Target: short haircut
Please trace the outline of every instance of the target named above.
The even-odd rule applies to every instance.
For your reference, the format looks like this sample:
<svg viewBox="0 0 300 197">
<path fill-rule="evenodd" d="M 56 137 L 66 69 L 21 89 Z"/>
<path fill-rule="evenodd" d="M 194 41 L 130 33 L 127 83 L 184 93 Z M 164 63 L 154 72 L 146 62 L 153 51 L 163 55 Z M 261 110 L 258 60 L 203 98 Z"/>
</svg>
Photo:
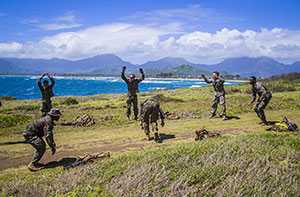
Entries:
<svg viewBox="0 0 300 197">
<path fill-rule="evenodd" d="M 254 76 L 249 77 L 252 78 L 256 81 L 256 77 Z"/>
<path fill-rule="evenodd" d="M 212 72 L 215 73 L 219 76 L 219 72 L 217 71 Z"/>
<path fill-rule="evenodd" d="M 49 84 L 48 80 L 44 80 L 43 83 L 44 85 L 45 83 Z"/>
</svg>

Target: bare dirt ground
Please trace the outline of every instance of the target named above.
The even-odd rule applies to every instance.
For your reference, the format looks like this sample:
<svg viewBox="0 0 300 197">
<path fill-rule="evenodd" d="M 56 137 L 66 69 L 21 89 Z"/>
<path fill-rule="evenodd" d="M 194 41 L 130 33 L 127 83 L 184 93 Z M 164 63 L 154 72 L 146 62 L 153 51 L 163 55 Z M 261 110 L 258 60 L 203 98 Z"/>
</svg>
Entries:
<svg viewBox="0 0 300 197">
<path fill-rule="evenodd" d="M 99 143 L 100 146 L 96 148 L 88 149 L 77 151 L 70 151 L 58 152 L 54 155 L 52 155 L 47 151 L 40 162 L 46 164 L 45 168 L 52 168 L 60 166 L 66 166 L 72 164 L 76 159 L 76 155 L 81 156 L 85 155 L 89 153 L 112 152 L 121 152 L 132 148 L 139 149 L 143 150 L 145 146 L 155 143 L 153 140 L 149 141 L 144 138 L 143 139 L 126 141 L 122 142 L 114 143 L 109 143 L 105 142 Z M 26 165 L 31 161 L 32 156 L 27 156 L 23 157 L 14 158 L 4 157 L 0 157 L 1 163 L 0 167 L 0 171 L 10 168 L 14 168 Z M 165 140 L 172 141 L 184 140 L 190 138 L 194 138 L 196 134 L 192 131 L 190 132 L 183 133 L 176 136 L 171 134 L 166 134 L 162 133 L 160 134 L 161 146 Z M 227 134 L 231 134 L 236 135 L 242 132 L 248 133 L 252 131 L 237 129 L 227 129 L 225 130 L 214 130 L 222 135 Z"/>
</svg>

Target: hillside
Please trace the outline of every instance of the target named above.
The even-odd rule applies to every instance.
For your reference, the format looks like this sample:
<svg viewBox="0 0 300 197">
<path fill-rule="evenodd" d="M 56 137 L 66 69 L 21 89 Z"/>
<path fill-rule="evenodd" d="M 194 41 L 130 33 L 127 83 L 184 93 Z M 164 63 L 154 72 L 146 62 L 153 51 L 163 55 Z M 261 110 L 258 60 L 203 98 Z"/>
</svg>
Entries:
<svg viewBox="0 0 300 197">
<path fill-rule="evenodd" d="M 246 77 L 253 75 L 260 77 L 267 77 L 274 75 L 291 72 L 300 72 L 300 65 L 299 61 L 289 65 L 285 65 L 267 57 L 263 57 L 253 58 L 249 57 L 229 58 L 217 64 L 212 65 L 198 64 L 192 63 L 182 58 L 170 57 L 163 58 L 155 61 L 149 61 L 140 65 L 135 65 L 129 62 L 123 60 L 117 56 L 112 54 L 104 54 L 93 57 L 74 61 L 54 58 L 49 60 L 45 59 L 29 59 L 7 58 L 0 58 L 0 74 L 40 74 L 44 72 L 59 74 L 73 74 L 78 75 L 82 74 L 93 75 L 111 75 L 118 76 L 123 66 L 127 67 L 129 72 L 134 72 L 139 68 L 145 69 L 148 73 L 148 75 L 156 75 L 169 69 L 172 69 L 181 65 L 189 65 L 195 68 L 211 72 L 216 71 L 224 71 L 234 75 L 239 75 Z"/>
</svg>

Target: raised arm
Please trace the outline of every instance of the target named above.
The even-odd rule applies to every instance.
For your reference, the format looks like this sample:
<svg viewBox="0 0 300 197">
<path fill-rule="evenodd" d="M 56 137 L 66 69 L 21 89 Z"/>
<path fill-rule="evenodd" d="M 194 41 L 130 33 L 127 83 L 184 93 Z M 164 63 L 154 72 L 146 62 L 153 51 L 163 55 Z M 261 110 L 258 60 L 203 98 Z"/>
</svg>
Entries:
<svg viewBox="0 0 300 197">
<path fill-rule="evenodd" d="M 145 76 L 142 68 L 139 69 L 139 70 L 141 74 L 141 78 L 138 79 L 138 82 L 140 82 L 144 80 L 145 78 Z"/>
<path fill-rule="evenodd" d="M 212 80 L 207 79 L 203 73 L 201 75 L 202 77 L 206 83 L 212 83 Z"/>
<path fill-rule="evenodd" d="M 47 72 L 46 74 L 49 79 L 50 79 L 51 83 L 50 85 L 49 85 L 52 89 L 55 84 L 55 80 L 54 82 L 53 76 L 52 78 Z"/>
<path fill-rule="evenodd" d="M 121 73 L 121 77 L 127 84 L 129 82 L 125 75 L 126 67 L 124 66 Z"/>
<path fill-rule="evenodd" d="M 41 82 L 43 78 L 46 74 L 47 73 L 43 73 L 39 79 L 37 80 L 37 84 L 41 91 L 43 88 L 41 84 Z"/>
</svg>

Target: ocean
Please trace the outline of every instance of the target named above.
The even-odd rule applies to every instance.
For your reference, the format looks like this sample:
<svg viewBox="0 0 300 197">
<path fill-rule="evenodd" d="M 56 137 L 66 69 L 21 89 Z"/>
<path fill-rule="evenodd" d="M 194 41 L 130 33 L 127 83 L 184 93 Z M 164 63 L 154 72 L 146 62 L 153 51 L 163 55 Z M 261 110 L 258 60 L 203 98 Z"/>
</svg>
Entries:
<svg viewBox="0 0 300 197">
<path fill-rule="evenodd" d="M 127 93 L 127 87 L 125 82 L 121 78 L 103 77 L 54 77 L 55 85 L 53 89 L 55 96 L 86 96 L 100 94 L 106 94 Z M 36 82 L 40 76 L 0 76 L 0 97 L 5 96 L 11 96 L 15 97 L 20 100 L 29 99 L 37 99 L 41 98 L 40 92 Z M 142 92 L 152 91 L 160 89 L 175 89 L 182 88 L 203 87 L 209 85 L 205 83 L 202 79 L 197 80 L 173 79 L 147 79 L 147 78 L 139 84 L 139 91 Z M 226 81 L 224 86 L 228 86 L 238 84 L 243 82 L 241 81 Z M 48 78 L 43 78 L 48 80 L 50 82 Z"/>
</svg>

